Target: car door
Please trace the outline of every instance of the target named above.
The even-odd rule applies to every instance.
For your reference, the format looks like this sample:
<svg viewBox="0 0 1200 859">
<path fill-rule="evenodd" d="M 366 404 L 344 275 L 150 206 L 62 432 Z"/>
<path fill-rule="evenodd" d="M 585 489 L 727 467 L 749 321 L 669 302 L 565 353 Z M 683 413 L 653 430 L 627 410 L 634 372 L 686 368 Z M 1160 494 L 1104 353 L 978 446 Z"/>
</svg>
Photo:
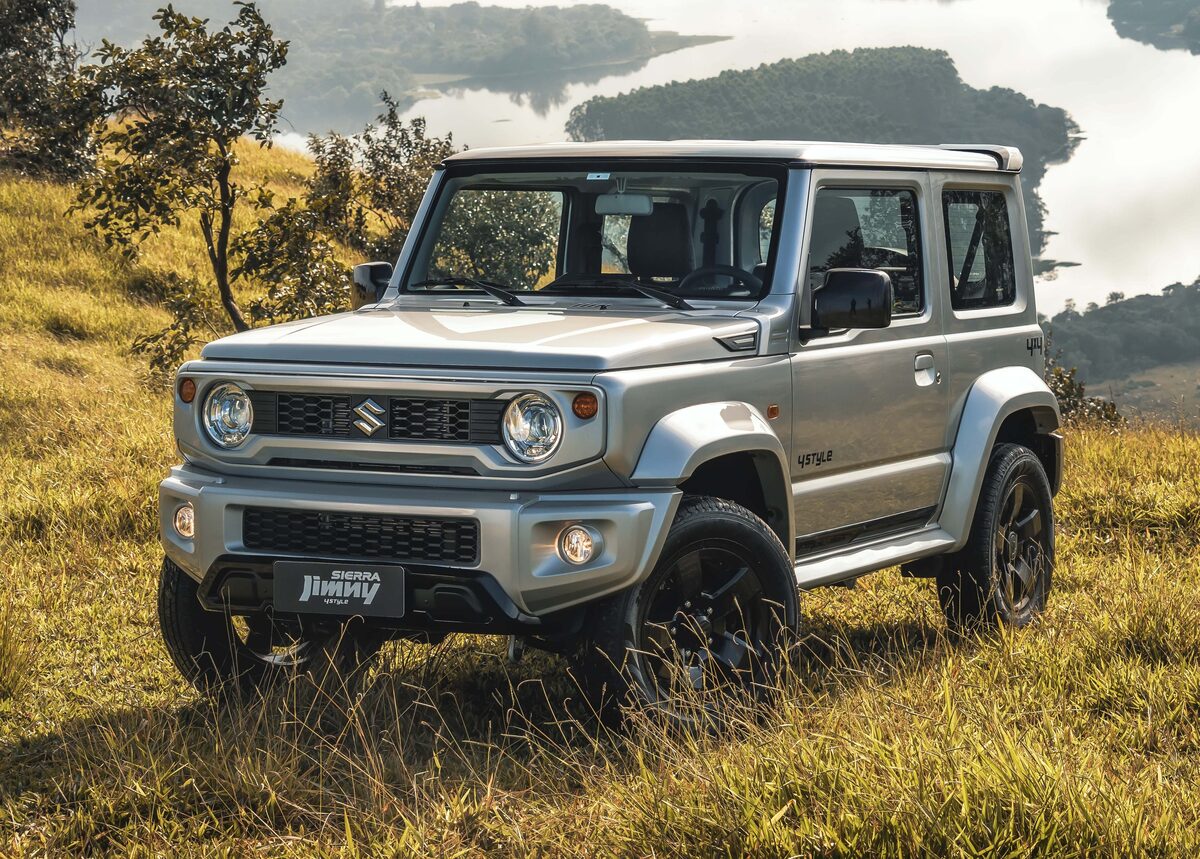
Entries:
<svg viewBox="0 0 1200 859">
<path fill-rule="evenodd" d="M 934 249 L 932 226 L 937 207 L 931 207 L 928 180 L 923 173 L 814 171 L 800 284 L 800 303 L 809 305 L 829 268 L 875 268 L 887 271 L 893 282 L 894 300 L 892 322 L 886 329 L 813 332 L 798 326 L 791 361 L 793 390 L 792 475 L 799 556 L 811 555 L 873 536 L 919 527 L 934 517 L 949 470 L 946 425 L 948 415 L 947 348 L 942 328 L 942 307 L 935 274 L 940 256 Z M 800 322 L 810 318 L 802 309 Z"/>
</svg>

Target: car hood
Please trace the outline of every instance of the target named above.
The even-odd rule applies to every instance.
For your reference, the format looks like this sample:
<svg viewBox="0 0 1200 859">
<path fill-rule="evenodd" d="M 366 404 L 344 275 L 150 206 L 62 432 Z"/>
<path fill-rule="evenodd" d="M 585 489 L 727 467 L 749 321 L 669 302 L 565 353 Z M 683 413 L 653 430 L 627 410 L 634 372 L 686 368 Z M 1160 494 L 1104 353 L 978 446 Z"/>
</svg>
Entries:
<svg viewBox="0 0 1200 859">
<path fill-rule="evenodd" d="M 724 312 L 702 311 L 589 310 L 533 307 L 511 308 L 483 304 L 477 307 L 431 308 L 381 307 L 256 329 L 214 341 L 203 349 L 202 358 L 340 364 L 600 371 L 729 358 L 732 354 L 713 338 L 757 330 L 757 322 Z"/>
</svg>

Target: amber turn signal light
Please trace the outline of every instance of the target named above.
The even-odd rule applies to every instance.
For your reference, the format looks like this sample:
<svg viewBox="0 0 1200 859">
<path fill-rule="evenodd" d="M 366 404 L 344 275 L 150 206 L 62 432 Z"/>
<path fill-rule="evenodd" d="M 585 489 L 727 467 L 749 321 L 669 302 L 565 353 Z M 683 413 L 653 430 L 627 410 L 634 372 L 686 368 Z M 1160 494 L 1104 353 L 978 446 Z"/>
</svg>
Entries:
<svg viewBox="0 0 1200 859">
<path fill-rule="evenodd" d="M 185 378 L 180 380 L 178 388 L 179 397 L 185 403 L 192 403 L 196 394 L 196 385 L 193 379 Z"/>
<path fill-rule="evenodd" d="M 583 392 L 576 395 L 573 401 L 572 410 L 576 417 L 583 419 L 589 419 L 595 416 L 598 412 L 598 401 L 595 395 L 587 392 Z"/>
</svg>

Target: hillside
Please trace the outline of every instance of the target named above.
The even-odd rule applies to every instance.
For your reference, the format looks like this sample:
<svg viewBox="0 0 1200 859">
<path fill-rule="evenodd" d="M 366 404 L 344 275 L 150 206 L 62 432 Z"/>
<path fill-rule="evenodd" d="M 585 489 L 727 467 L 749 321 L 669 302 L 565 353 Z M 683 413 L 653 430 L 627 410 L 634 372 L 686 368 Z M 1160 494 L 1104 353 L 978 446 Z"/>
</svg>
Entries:
<svg viewBox="0 0 1200 859">
<path fill-rule="evenodd" d="M 1200 361 L 1200 279 L 1190 285 L 1176 284 L 1167 287 L 1158 295 L 1143 295 L 1112 301 L 1103 306 L 1091 306 L 1081 312 L 1072 305 L 1043 325 L 1052 334 L 1053 348 L 1061 351 L 1064 364 L 1077 367 L 1084 380 L 1113 379 L 1162 365 Z"/>
<path fill-rule="evenodd" d="M 333 4 L 322 0 L 256 0 L 278 37 L 290 41 L 287 66 L 273 80 L 273 96 L 285 99 L 284 118 L 296 131 L 355 130 L 375 114 L 380 90 L 386 90 L 402 103 L 434 79 L 474 78 L 505 86 L 501 81 L 547 76 L 562 81 L 589 78 L 597 67 L 644 62 L 651 57 L 717 38 L 651 32 L 642 21 L 602 4 L 514 8 L 467 2 L 444 7 L 350 0 Z M 128 46 L 156 30 L 152 16 L 167 0 L 90 0 L 78 4 L 77 31 L 83 43 L 96 46 L 102 37 Z M 232 0 L 183 0 L 174 4 L 177 10 L 222 24 L 236 16 Z"/>
<path fill-rule="evenodd" d="M 1036 193 L 1047 166 L 1070 157 L 1076 127 L 1063 109 L 1036 104 L 1016 91 L 995 87 L 984 91 L 965 85 L 947 52 L 910 47 L 838 51 L 778 62 L 743 71 L 726 71 L 715 77 L 644 88 L 619 96 L 593 98 L 574 108 L 565 130 L 576 140 L 707 138 L 845 140 L 868 142 L 934 143 L 981 140 L 1020 146 L 1025 157 L 1023 180 L 1036 251 L 1043 247 L 1041 202 Z"/>
<path fill-rule="evenodd" d="M 300 683 L 260 702 L 204 701 L 182 683 L 160 643 L 154 606 L 157 569 L 155 486 L 174 458 L 167 393 L 150 386 L 127 347 L 132 337 L 166 322 L 153 287 L 156 273 L 203 270 L 203 249 L 191 232 L 168 231 L 133 266 L 119 262 L 64 212 L 71 196 L 64 188 L 0 175 L 0 655 L 0 854 L 7 856 L 152 855 L 371 856 L 994 855 L 1004 846 L 1035 855 L 1194 855 L 1200 847 L 1200 727 L 1200 596 L 1190 576 L 1200 565 L 1200 437 L 1168 428 L 1069 430 L 1066 483 L 1058 500 L 1060 561 L 1045 620 L 1020 634 L 947 639 L 932 588 L 891 571 L 805 596 L 806 652 L 771 706 L 744 713 L 736 726 L 706 736 L 667 734 L 646 720 L 617 735 L 599 728 L 577 704 L 564 661 L 537 655 L 507 666 L 503 640 L 454 638 L 439 647 L 393 644 L 361 700 L 327 707 Z M 299 155 L 248 148 L 241 169 L 292 195 L 310 165 Z"/>
</svg>

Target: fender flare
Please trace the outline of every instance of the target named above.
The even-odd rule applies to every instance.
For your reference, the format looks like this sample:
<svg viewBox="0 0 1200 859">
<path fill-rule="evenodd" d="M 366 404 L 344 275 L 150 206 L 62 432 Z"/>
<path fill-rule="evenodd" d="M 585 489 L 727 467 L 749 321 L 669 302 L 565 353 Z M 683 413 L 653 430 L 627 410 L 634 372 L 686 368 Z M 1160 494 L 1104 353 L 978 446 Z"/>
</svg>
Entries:
<svg viewBox="0 0 1200 859">
<path fill-rule="evenodd" d="M 961 549 L 967 542 L 981 487 L 998 432 L 1005 419 L 1021 410 L 1033 411 L 1039 433 L 1049 433 L 1059 428 L 1061 421 L 1058 402 L 1041 377 L 1028 367 L 1006 367 L 989 371 L 979 377 L 968 392 L 952 450 L 952 464 L 941 516 L 941 527 L 955 538 L 954 551 Z"/>
<path fill-rule="evenodd" d="M 754 454 L 765 495 L 773 487 L 784 495 L 781 505 L 786 514 L 786 532 L 779 535 L 790 557 L 794 557 L 795 522 L 788 458 L 782 442 L 764 416 L 753 406 L 743 402 L 723 401 L 688 406 L 665 415 L 653 427 L 642 449 L 631 477 L 633 485 L 649 487 L 675 487 L 688 480 L 702 464 L 729 454 L 745 453 Z"/>
</svg>

